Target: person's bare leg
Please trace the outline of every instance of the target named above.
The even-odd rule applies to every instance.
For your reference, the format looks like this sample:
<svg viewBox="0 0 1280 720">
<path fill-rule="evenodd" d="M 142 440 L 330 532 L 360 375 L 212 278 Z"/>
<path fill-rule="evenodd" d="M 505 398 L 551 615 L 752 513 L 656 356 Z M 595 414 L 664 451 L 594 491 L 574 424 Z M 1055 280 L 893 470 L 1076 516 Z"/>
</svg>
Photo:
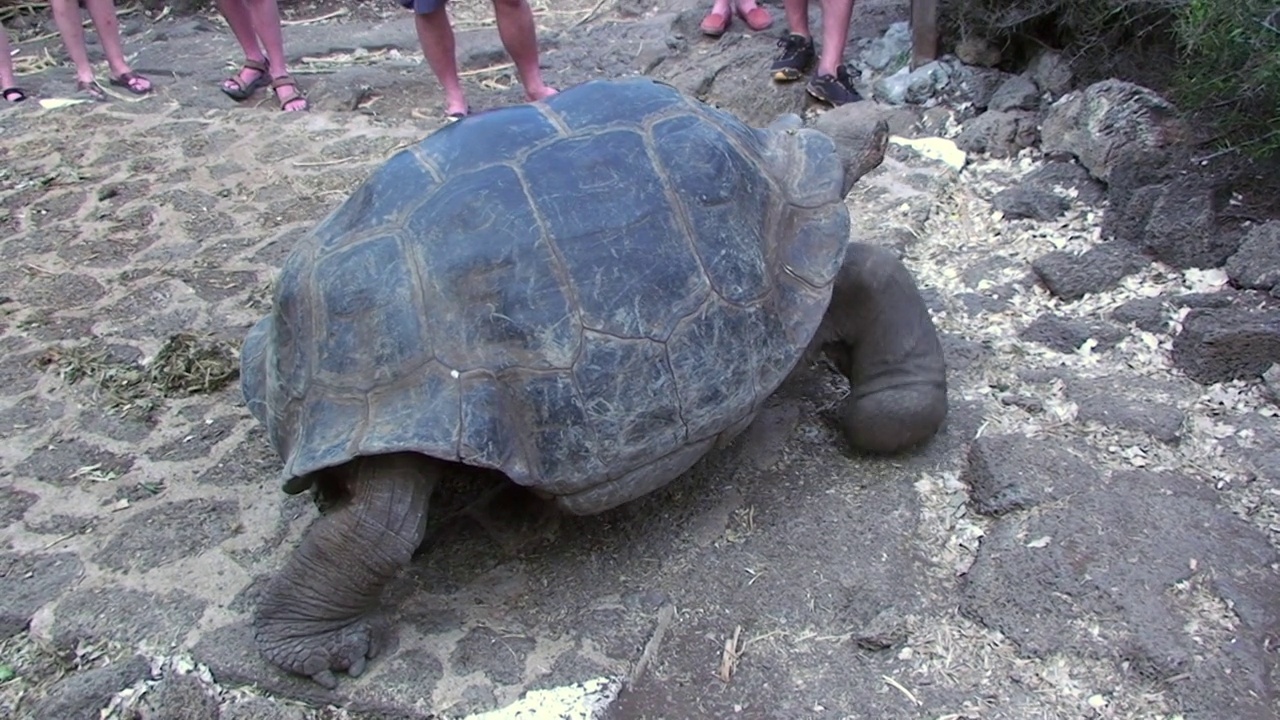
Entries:
<svg viewBox="0 0 1280 720">
<path fill-rule="evenodd" d="M 543 100 L 558 92 L 544 83 L 539 65 L 539 57 L 536 32 L 532 11 L 527 0 L 494 0 L 495 17 L 500 37 L 508 53 L 512 58 L 528 99 L 532 101 Z"/>
<path fill-rule="evenodd" d="M 109 67 L 112 78 L 121 78 L 133 72 L 125 57 L 114 0 L 84 0 L 84 5 L 92 20 Z M 152 86 L 150 80 L 141 76 L 134 76 L 127 81 L 131 90 L 136 93 L 147 92 Z"/>
<path fill-rule="evenodd" d="M 274 81 L 288 76 L 286 55 L 284 50 L 283 35 L 277 0 L 244 0 L 252 20 L 254 31 L 261 42 L 266 54 L 270 68 L 270 74 Z M 295 84 L 276 86 L 275 91 L 283 109 L 287 111 L 300 111 L 308 109 L 307 101 Z"/>
<path fill-rule="evenodd" d="M 442 88 L 446 99 L 446 114 L 458 116 L 468 114 L 468 107 L 456 66 L 454 33 L 445 6 L 441 6 L 431 13 L 415 14 L 415 27 L 424 56 Z"/>
<path fill-rule="evenodd" d="M 244 0 L 217 0 L 216 5 L 219 12 L 227 22 L 244 55 L 244 59 L 267 66 L 267 59 L 255 31 L 252 17 Z M 235 82 L 230 78 L 223 83 L 224 89 L 232 93 L 237 93 L 264 76 L 265 72 L 252 67 L 242 67 L 235 76 Z"/>
<path fill-rule="evenodd" d="M 93 68 L 88 58 L 82 23 L 82 18 L 77 0 L 49 0 L 54 21 L 65 48 L 75 68 L 77 80 L 81 83 L 92 83 L 95 79 Z"/>
<path fill-rule="evenodd" d="M 822 41 L 816 71 L 818 75 L 836 75 L 838 69 L 843 63 L 843 54 L 848 35 L 854 1 L 850 0 L 821 0 L 823 22 L 822 33 Z"/>
<path fill-rule="evenodd" d="M 10 45 L 6 31 L 0 26 L 0 89 L 11 89 L 17 87 L 17 83 L 15 78 Z"/>
<path fill-rule="evenodd" d="M 788 24 L 790 33 L 808 38 L 810 37 L 810 27 L 808 14 L 809 6 L 809 0 L 783 0 L 784 13 Z"/>
</svg>

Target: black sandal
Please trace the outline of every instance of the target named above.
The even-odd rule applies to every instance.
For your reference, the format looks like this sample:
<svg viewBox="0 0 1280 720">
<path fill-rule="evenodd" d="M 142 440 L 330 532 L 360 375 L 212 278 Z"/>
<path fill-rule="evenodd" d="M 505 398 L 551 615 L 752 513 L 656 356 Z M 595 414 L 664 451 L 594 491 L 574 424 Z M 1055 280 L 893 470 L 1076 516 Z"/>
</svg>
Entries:
<svg viewBox="0 0 1280 720">
<path fill-rule="evenodd" d="M 269 67 L 266 62 L 246 59 L 241 69 L 237 73 L 226 79 L 220 87 L 223 93 L 236 100 L 245 100 L 254 94 L 257 90 L 270 84 L 269 73 Z M 240 75 L 246 69 L 253 70 L 259 73 L 257 77 L 246 84 L 240 80 Z M 234 83 L 235 89 L 227 87 L 226 82 Z"/>
<path fill-rule="evenodd" d="M 0 94 L 5 100 L 11 103 L 16 103 L 21 102 L 27 99 L 27 96 L 24 90 L 18 87 L 4 88 L 0 93 Z"/>
<path fill-rule="evenodd" d="M 108 102 L 108 96 L 105 91 L 97 81 L 77 81 L 77 93 L 90 99 L 97 102 Z"/>
</svg>

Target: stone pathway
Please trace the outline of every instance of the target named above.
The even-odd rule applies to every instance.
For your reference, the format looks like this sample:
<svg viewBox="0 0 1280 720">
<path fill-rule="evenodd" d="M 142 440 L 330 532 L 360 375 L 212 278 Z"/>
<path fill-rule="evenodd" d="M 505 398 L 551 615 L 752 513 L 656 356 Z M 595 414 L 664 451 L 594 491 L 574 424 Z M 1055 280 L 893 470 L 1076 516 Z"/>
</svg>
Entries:
<svg viewBox="0 0 1280 720">
<path fill-rule="evenodd" d="M 266 311 L 271 279 L 289 247 L 388 155 L 438 126 L 421 80 L 391 58 L 313 78 L 319 111 L 304 116 L 236 107 L 209 89 L 222 71 L 210 59 L 228 47 L 177 19 L 146 31 L 168 35 L 143 49 L 139 67 L 172 69 L 178 78 L 150 100 L 42 110 L 32 104 L 0 112 L 0 246 L 7 261 L 0 271 L 0 673 L 0 716 L 47 718 L 118 716 L 206 718 L 467 717 L 527 700 L 543 710 L 522 717 L 574 717 L 554 703 L 577 701 L 579 717 L 994 718 L 1275 718 L 1280 616 L 1280 412 L 1266 382 L 1193 383 L 1170 363 L 1172 337 L 1193 298 L 1234 296 L 1222 274 L 1146 264 L 1110 289 L 1065 302 L 1044 290 L 1031 264 L 1050 250 L 1081 251 L 1099 245 L 1100 196 L 1072 163 L 1049 187 L 1069 209 L 1055 220 L 1005 220 L 991 202 L 1043 164 L 1033 153 L 999 161 L 971 155 L 961 171 L 931 156 L 939 144 L 892 143 L 888 157 L 850 195 L 858 238 L 899 248 L 926 291 L 948 351 L 953 412 L 943 433 L 919 452 L 885 461 L 851 456 L 840 444 L 834 418 L 843 380 L 821 365 L 788 382 L 742 440 L 667 489 L 598 518 L 560 518 L 511 487 L 475 506 L 492 489 L 450 484 L 435 500 L 427 545 L 387 596 L 397 631 L 393 646 L 358 680 L 343 678 L 334 692 L 265 666 L 245 628 L 258 583 L 287 555 L 316 512 L 309 499 L 279 492 L 278 462 L 223 371 L 248 326 Z M 747 69 L 775 52 L 773 37 L 736 35 L 711 44 L 694 34 L 700 7 L 679 14 L 624 18 L 612 13 L 551 40 L 554 82 L 586 80 L 588 70 L 650 72 L 727 104 L 751 94 L 739 111 L 755 122 L 805 105 L 798 88 L 775 89 Z M 298 57 L 356 46 L 414 48 L 406 28 L 350 23 L 292 32 Z M 862 108 L 889 120 L 899 136 L 925 135 L 909 110 Z M 394 112 L 350 112 L 338 98 L 379 95 Z M 491 32 L 474 40 L 473 66 L 497 45 Z M 497 90 L 485 102 L 514 102 L 516 89 Z"/>
</svg>

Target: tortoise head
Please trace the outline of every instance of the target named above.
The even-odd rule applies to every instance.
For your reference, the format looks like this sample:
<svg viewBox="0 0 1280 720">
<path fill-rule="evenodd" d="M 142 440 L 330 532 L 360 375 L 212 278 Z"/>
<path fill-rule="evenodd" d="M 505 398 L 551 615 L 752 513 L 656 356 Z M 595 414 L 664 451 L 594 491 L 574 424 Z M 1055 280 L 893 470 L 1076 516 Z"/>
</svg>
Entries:
<svg viewBox="0 0 1280 720">
<path fill-rule="evenodd" d="M 888 139 L 888 126 L 884 120 L 870 115 L 859 107 L 863 102 L 836 108 L 821 115 L 812 127 L 804 127 L 801 118 L 794 114 L 784 114 L 760 131 L 766 138 L 766 160 L 773 175 L 786 190 L 796 205 L 811 207 L 843 199 L 857 180 L 882 163 Z"/>
</svg>

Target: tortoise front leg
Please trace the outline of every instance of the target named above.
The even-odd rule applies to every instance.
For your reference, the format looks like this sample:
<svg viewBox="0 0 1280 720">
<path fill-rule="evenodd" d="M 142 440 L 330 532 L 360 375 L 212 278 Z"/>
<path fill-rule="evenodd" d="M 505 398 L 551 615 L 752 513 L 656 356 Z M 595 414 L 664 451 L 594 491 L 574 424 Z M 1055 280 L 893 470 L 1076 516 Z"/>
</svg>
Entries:
<svg viewBox="0 0 1280 720">
<path fill-rule="evenodd" d="M 889 249 L 854 242 L 850 246 L 834 286 L 831 302 L 815 341 L 849 379 L 852 388 L 841 418 L 847 439 L 855 448 L 869 452 L 892 453 L 907 449 L 935 435 L 947 414 L 946 374 L 941 345 L 926 305 L 909 271 Z"/>
<path fill-rule="evenodd" d="M 378 654 L 378 643 L 369 617 L 387 583 L 407 564 L 424 535 L 428 500 L 441 471 L 435 461 L 412 452 L 359 458 L 328 473 L 342 496 L 336 508 L 317 519 L 279 573 L 270 580 L 257 606 L 254 620 L 255 636 L 261 652 L 269 661 L 290 672 L 309 676 L 328 689 L 336 687 L 335 670 L 356 677 L 364 671 L 366 660 Z"/>
</svg>

